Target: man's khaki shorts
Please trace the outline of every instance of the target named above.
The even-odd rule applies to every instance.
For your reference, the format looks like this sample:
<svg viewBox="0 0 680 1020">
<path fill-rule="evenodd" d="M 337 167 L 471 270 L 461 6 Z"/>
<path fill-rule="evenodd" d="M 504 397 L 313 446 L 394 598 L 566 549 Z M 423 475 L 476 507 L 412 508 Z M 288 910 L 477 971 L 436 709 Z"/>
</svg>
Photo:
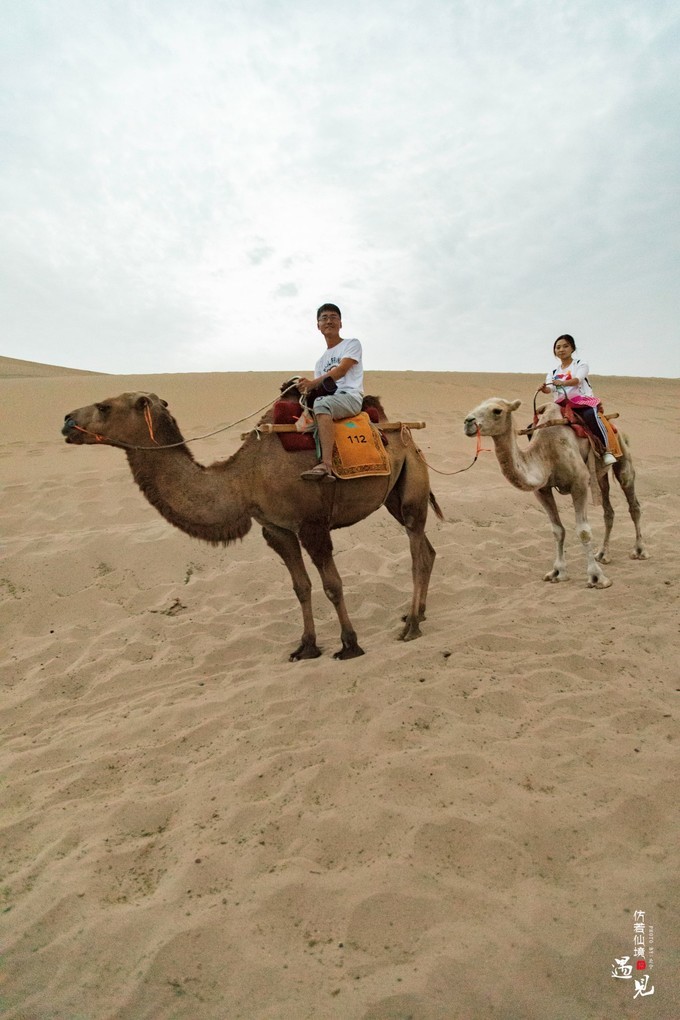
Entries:
<svg viewBox="0 0 680 1020">
<path fill-rule="evenodd" d="M 334 420 L 352 417 L 359 413 L 362 407 L 362 396 L 356 393 L 337 390 L 334 394 L 315 399 L 312 410 L 316 414 L 330 414 Z"/>
</svg>

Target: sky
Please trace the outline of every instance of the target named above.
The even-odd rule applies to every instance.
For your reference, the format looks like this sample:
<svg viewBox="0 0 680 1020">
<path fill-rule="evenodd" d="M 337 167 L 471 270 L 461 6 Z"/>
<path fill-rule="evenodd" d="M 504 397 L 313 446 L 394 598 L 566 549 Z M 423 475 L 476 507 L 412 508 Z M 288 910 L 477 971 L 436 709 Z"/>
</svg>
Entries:
<svg viewBox="0 0 680 1020">
<path fill-rule="evenodd" d="M 344 311 L 342 335 L 360 338 L 367 370 L 545 372 L 553 365 L 552 343 L 560 333 L 571 333 L 595 375 L 680 376 L 680 129 L 680 13 L 672 0 L 151 0 L 4 0 L 0 29 L 0 354 L 10 357 L 112 373 L 310 370 L 324 346 L 314 318 L 318 304 L 332 300 Z"/>
</svg>

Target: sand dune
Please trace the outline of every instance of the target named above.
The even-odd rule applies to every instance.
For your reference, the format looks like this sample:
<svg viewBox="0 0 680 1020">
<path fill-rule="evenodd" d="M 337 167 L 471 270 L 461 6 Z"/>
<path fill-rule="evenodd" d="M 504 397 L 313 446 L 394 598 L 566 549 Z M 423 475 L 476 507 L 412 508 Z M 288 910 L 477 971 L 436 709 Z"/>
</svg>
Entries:
<svg viewBox="0 0 680 1020">
<path fill-rule="evenodd" d="M 618 489 L 609 590 L 588 590 L 568 499 L 559 497 L 568 531 L 569 583 L 552 586 L 540 580 L 553 561 L 551 529 L 532 496 L 510 488 L 491 453 L 465 474 L 430 476 L 447 521 L 427 528 L 437 554 L 423 638 L 408 645 L 395 640 L 411 591 L 409 543 L 385 511 L 333 537 L 350 613 L 367 655 L 345 663 L 330 658 L 339 643 L 336 615 L 316 582 L 315 608 L 322 658 L 289 664 L 302 627 L 288 575 L 255 528 L 241 544 L 215 550 L 172 529 L 143 499 L 117 449 L 66 447 L 58 432 L 65 412 L 127 389 L 153 390 L 168 400 L 187 438 L 209 432 L 273 400 L 283 373 L 100 377 L 63 370 L 10 370 L 16 361 L 0 359 L 5 424 L 0 452 L 4 552 L 0 593 L 3 628 L 0 859 L 0 1002 L 8 1019 L 67 1020 L 273 1020 L 567 1020 L 680 1016 L 677 857 L 678 529 L 678 380 L 602 379 L 596 390 L 620 415 L 635 454 L 648 562 L 630 560 L 634 531 Z M 392 417 L 428 421 L 418 440 L 431 466 L 448 473 L 470 463 L 475 444 L 462 434 L 462 418 L 479 400 L 495 394 L 525 400 L 517 423 L 528 422 L 537 379 L 528 376 L 368 373 L 368 390 L 380 393 Z M 644 911 L 649 996 L 634 998 L 636 978 L 612 978 L 616 958 L 634 958 L 634 911 Z M 203 463 L 231 455 L 240 443 L 241 424 L 193 447 Z M 590 509 L 595 536 L 603 533 L 599 509 Z"/>
<path fill-rule="evenodd" d="M 62 377 L 68 375 L 88 375 L 97 374 L 90 371 L 38 363 L 0 356 L 0 378 L 28 378 L 51 377 Z"/>
</svg>

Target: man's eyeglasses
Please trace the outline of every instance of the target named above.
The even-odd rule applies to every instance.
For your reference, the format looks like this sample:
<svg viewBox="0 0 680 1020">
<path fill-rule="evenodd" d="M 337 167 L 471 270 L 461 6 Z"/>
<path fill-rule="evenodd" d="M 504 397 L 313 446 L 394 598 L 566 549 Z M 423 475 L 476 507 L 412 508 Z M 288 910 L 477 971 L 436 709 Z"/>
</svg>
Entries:
<svg viewBox="0 0 680 1020">
<path fill-rule="evenodd" d="M 317 320 L 322 323 L 331 321 L 335 320 L 339 320 L 340 316 L 335 313 L 323 315 Z"/>
</svg>

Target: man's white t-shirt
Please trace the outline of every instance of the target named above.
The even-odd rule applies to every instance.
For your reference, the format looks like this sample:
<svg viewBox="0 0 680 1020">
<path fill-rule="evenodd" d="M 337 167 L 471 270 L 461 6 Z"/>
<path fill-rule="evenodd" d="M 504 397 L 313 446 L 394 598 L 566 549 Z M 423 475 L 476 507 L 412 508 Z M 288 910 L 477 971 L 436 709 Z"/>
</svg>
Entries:
<svg viewBox="0 0 680 1020">
<path fill-rule="evenodd" d="M 337 381 L 338 390 L 363 396 L 363 381 L 362 348 L 358 339 L 343 339 L 340 343 L 326 350 L 316 363 L 315 368 L 315 378 L 319 378 L 334 367 L 339 365 L 343 358 L 352 358 L 356 363 L 352 365 L 344 377 Z"/>
</svg>

